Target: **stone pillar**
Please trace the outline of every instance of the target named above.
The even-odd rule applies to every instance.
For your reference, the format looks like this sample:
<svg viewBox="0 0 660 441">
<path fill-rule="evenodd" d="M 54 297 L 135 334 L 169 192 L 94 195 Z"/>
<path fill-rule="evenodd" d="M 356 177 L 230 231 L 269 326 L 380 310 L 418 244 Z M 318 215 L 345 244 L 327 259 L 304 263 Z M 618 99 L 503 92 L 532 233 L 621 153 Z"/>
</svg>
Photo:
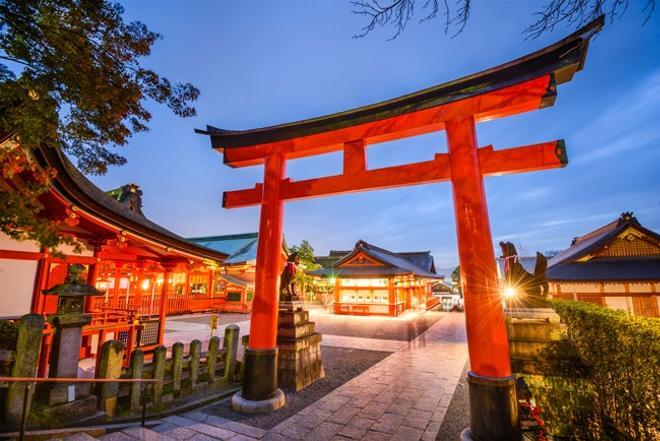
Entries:
<svg viewBox="0 0 660 441">
<path fill-rule="evenodd" d="M 26 314 L 20 320 L 18 326 L 18 335 L 16 349 L 16 357 L 11 372 L 11 377 L 34 377 L 37 371 L 40 350 L 44 325 L 44 320 L 42 316 L 38 314 Z M 4 412 L 4 418 L 5 424 L 9 427 L 17 427 L 20 423 L 22 412 L 25 389 L 28 383 L 9 383 L 9 385 Z M 31 402 L 31 396 L 27 397 Z M 28 402 L 28 413 L 30 407 Z"/>
<path fill-rule="evenodd" d="M 234 324 L 230 324 L 225 328 L 224 341 L 225 357 L 224 376 L 225 382 L 230 382 L 234 381 L 235 377 L 237 353 L 238 353 L 238 343 L 240 328 Z"/>
<path fill-rule="evenodd" d="M 209 341 L 207 360 L 207 372 L 209 384 L 212 385 L 215 379 L 216 370 L 218 354 L 220 340 L 218 336 L 213 336 Z"/>
<path fill-rule="evenodd" d="M 144 360 L 144 352 L 140 349 L 136 349 L 131 353 L 129 369 L 131 379 L 141 379 L 143 374 Z M 132 411 L 139 410 L 142 404 L 142 397 L 143 387 L 142 383 L 137 382 L 131 383 L 130 394 L 130 407 Z"/>
<path fill-rule="evenodd" d="M 91 314 L 79 314 L 77 315 L 68 315 L 56 316 L 51 320 L 56 329 L 51 348 L 50 365 L 48 374 L 49 378 L 77 378 L 80 351 L 82 340 L 82 327 L 91 322 Z M 90 391 L 90 384 L 86 383 L 71 384 L 63 383 L 45 383 L 40 387 L 39 396 L 49 406 L 64 404 L 89 395 Z"/>
<path fill-rule="evenodd" d="M 125 347 L 119 340 L 109 340 L 104 343 L 102 347 L 100 357 L 99 370 L 96 377 L 100 379 L 116 379 L 120 378 L 122 369 L 124 352 Z M 114 416 L 116 411 L 119 388 L 119 383 L 108 382 L 98 384 L 98 409 L 104 411 L 107 416 Z"/>
<path fill-rule="evenodd" d="M 163 383 L 165 375 L 166 359 L 167 351 L 166 347 L 161 345 L 155 348 L 153 354 L 153 379 L 159 380 L 159 382 L 153 385 L 153 402 L 155 406 L 161 405 L 163 394 Z"/>
<path fill-rule="evenodd" d="M 540 364 L 544 363 L 541 352 L 552 343 L 561 339 L 562 326 L 559 315 L 550 308 L 514 308 L 506 310 L 506 323 L 512 367 L 513 372 L 523 374 L 542 374 L 543 370 Z"/>
<path fill-rule="evenodd" d="M 196 391 L 199 377 L 199 371 L 201 352 L 201 343 L 198 339 L 194 339 L 190 344 L 189 348 L 190 364 L 190 375 L 191 391 L 194 392 Z"/>
<path fill-rule="evenodd" d="M 184 345 L 180 342 L 176 342 L 172 348 L 172 370 L 173 388 L 173 392 L 175 397 L 179 397 L 181 393 L 182 379 L 183 363 L 183 359 Z"/>
<path fill-rule="evenodd" d="M 309 312 L 304 309 L 301 302 L 282 302 L 279 312 L 279 324 L 277 344 L 279 349 L 278 360 L 278 381 L 280 385 L 291 390 L 298 391 L 304 388 L 325 376 L 321 356 L 320 346 L 321 342 L 321 334 L 315 331 L 315 323 L 309 321 Z"/>
</svg>

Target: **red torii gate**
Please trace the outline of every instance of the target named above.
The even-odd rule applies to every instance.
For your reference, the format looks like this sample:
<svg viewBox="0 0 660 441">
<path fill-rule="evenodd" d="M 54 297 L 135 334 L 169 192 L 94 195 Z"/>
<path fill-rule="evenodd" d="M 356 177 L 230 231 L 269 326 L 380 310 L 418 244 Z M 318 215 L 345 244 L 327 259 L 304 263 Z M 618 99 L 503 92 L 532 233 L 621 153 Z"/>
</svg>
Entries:
<svg viewBox="0 0 660 441">
<path fill-rule="evenodd" d="M 571 80 L 574 73 L 582 68 L 591 36 L 602 28 L 602 16 L 565 39 L 534 53 L 492 69 L 385 102 L 323 117 L 254 130 L 230 131 L 209 127 L 200 133 L 210 135 L 212 146 L 224 154 L 224 162 L 233 168 L 264 164 L 264 181 L 253 188 L 225 192 L 223 202 L 225 209 L 261 204 L 255 289 L 242 398 L 254 402 L 253 410 L 268 409 L 284 404 L 277 386 L 276 348 L 281 243 L 282 239 L 283 201 L 354 192 L 444 181 L 452 182 L 471 371 L 470 375 L 471 431 L 478 440 L 515 439 L 518 435 L 517 408 L 497 276 L 495 258 L 482 177 L 562 167 L 568 163 L 563 140 L 494 151 L 492 146 L 478 147 L 475 130 L 476 123 L 546 107 L 554 103 L 557 85 Z M 440 153 L 428 161 L 370 170 L 366 166 L 366 147 L 371 144 L 423 134 L 445 129 L 448 142 L 448 153 Z M 317 155 L 335 151 L 344 151 L 343 171 L 341 175 L 294 181 L 285 176 L 286 160 Z"/>
</svg>

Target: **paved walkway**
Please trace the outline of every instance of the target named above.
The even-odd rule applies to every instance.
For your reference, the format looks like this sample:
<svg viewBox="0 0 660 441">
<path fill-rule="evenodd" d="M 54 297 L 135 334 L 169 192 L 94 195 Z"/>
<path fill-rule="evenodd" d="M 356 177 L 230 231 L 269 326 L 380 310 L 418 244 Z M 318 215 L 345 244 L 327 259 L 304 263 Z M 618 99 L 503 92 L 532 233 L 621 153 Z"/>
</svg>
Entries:
<svg viewBox="0 0 660 441">
<path fill-rule="evenodd" d="M 467 348 L 463 314 L 448 314 L 424 333 L 385 359 L 270 430 L 266 431 L 199 411 L 165 418 L 166 422 L 150 431 L 138 428 L 107 435 L 101 438 L 108 441 L 123 440 L 179 440 L 202 441 L 217 439 L 237 441 L 259 439 L 267 441 L 306 440 L 400 440 L 404 441 L 435 440 L 460 376 L 467 360 Z"/>
</svg>

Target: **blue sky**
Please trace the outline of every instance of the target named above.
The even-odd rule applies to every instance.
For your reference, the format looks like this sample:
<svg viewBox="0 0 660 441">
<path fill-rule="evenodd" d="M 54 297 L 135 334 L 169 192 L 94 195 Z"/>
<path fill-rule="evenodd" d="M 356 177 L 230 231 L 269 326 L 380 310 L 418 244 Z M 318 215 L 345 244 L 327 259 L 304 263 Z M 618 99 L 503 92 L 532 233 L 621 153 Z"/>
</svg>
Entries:
<svg viewBox="0 0 660 441">
<path fill-rule="evenodd" d="M 494 1 L 477 3 L 463 33 L 452 39 L 444 35 L 441 22 L 412 23 L 400 37 L 390 42 L 391 29 L 380 30 L 360 40 L 351 38 L 364 23 L 364 18 L 351 14 L 349 1 L 139 1 L 124 2 L 128 19 L 139 19 L 163 36 L 144 63 L 174 81 L 192 81 L 201 91 L 196 118 L 179 119 L 164 107 L 149 103 L 153 116 L 149 131 L 133 137 L 123 151 L 129 163 L 92 180 L 104 190 L 134 181 L 144 189 L 144 212 L 153 220 L 185 237 L 257 231 L 259 213 L 256 207 L 226 210 L 220 204 L 223 190 L 249 188 L 262 179 L 262 167 L 232 169 L 223 165 L 221 155 L 211 150 L 208 138 L 192 132 L 209 124 L 226 129 L 248 129 L 319 116 L 395 97 L 497 65 L 545 46 L 567 35 L 571 30 L 562 26 L 536 40 L 525 40 L 522 30 L 531 20 L 536 2 Z M 640 221 L 653 230 L 660 231 L 660 12 L 642 27 L 643 17 L 633 9 L 639 4 L 635 1 L 631 10 L 592 41 L 584 70 L 559 88 L 558 98 L 551 108 L 478 125 L 479 144 L 503 148 L 565 138 L 570 164 L 563 169 L 485 179 L 494 242 L 507 239 L 522 247 L 522 253 L 565 248 L 573 236 L 581 235 L 617 217 L 622 211 L 634 211 Z M 350 249 L 359 238 L 394 251 L 431 250 L 439 267 L 450 267 L 457 262 L 455 229 L 450 184 L 443 183 L 286 203 L 285 234 L 289 244 L 308 239 L 320 255 L 331 249 Z M 446 150 L 443 132 L 369 147 L 368 168 L 432 159 L 433 153 Z M 341 166 L 340 153 L 288 162 L 288 176 L 300 179 L 339 173 Z"/>
</svg>

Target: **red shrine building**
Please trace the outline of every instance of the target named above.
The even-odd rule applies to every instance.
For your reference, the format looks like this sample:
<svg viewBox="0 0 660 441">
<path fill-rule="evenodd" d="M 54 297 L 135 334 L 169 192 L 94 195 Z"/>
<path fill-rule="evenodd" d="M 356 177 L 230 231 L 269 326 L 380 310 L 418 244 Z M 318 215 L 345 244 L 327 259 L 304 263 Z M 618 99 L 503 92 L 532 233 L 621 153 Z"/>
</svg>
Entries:
<svg viewBox="0 0 660 441">
<path fill-rule="evenodd" d="M 38 165 L 38 170 L 50 169 L 56 172 L 50 191 L 40 197 L 44 216 L 58 222 L 60 234 L 73 238 L 79 249 L 69 246 L 60 247 L 61 256 L 54 256 L 40 248 L 38 244 L 30 241 L 17 241 L 0 234 L 0 317 L 15 318 L 27 313 L 49 314 L 56 311 L 58 296 L 45 296 L 42 291 L 64 282 L 69 264 L 81 264 L 85 267 L 88 283 L 96 286 L 104 295 L 88 299 L 86 310 L 93 315 L 93 322 L 83 329 L 83 355 L 92 356 L 103 341 L 117 337 L 130 348 L 139 347 L 148 350 L 163 341 L 166 315 L 223 310 L 227 295 L 221 269 L 228 254 L 186 240 L 151 221 L 141 212 L 141 191 L 134 183 L 109 192 L 102 191 L 82 175 L 61 152 L 47 147 L 33 152 L 28 159 Z M 2 181 L 3 185 L 19 187 L 34 177 L 26 166 L 25 171 Z M 12 141 L 5 137 L 0 148 L 16 148 Z M 49 344 L 50 331 L 46 330 L 45 345 Z M 47 366 L 47 360 L 42 360 L 42 367 Z"/>
<path fill-rule="evenodd" d="M 593 231 L 573 239 L 570 247 L 549 260 L 548 276 L 551 295 L 555 298 L 587 301 L 612 308 L 626 311 L 632 314 L 651 317 L 660 317 L 660 234 L 646 228 L 630 213 L 623 213 L 619 218 Z"/>
<path fill-rule="evenodd" d="M 434 307 L 439 304 L 439 299 L 433 295 L 433 285 L 445 276 L 436 274 L 433 257 L 429 251 L 395 253 L 359 240 L 352 251 L 331 251 L 329 256 L 320 257 L 317 262 L 322 265 L 321 269 L 310 271 L 310 275 L 321 278 L 334 285 L 334 313 L 339 314 L 397 316 L 409 309 L 423 310 Z"/>
<path fill-rule="evenodd" d="M 229 255 L 223 262 L 223 270 L 220 275 L 219 286 L 226 294 L 226 300 L 222 308 L 222 312 L 237 312 L 246 313 L 250 312 L 253 298 L 256 269 L 258 235 L 257 231 L 251 233 L 198 237 L 187 239 L 204 247 Z M 285 242 L 283 242 L 281 257 L 283 261 L 287 258 L 288 252 Z"/>
</svg>

